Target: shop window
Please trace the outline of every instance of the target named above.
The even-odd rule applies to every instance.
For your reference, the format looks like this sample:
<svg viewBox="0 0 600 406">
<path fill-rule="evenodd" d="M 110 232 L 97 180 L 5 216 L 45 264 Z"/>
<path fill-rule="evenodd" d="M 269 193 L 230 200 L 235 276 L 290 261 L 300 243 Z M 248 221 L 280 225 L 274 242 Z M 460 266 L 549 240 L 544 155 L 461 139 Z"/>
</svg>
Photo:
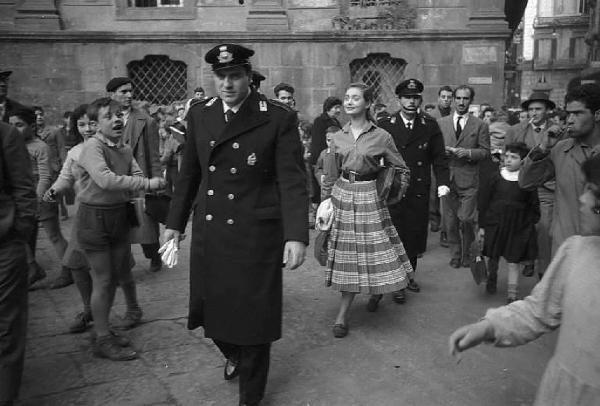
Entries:
<svg viewBox="0 0 600 406">
<path fill-rule="evenodd" d="M 160 104 L 169 104 L 177 100 L 182 100 L 186 98 L 187 94 L 187 66 L 184 62 L 171 60 L 168 56 L 162 55 L 147 55 L 144 59 L 130 62 L 127 66 L 128 74 L 133 83 L 135 99 Z"/>
</svg>

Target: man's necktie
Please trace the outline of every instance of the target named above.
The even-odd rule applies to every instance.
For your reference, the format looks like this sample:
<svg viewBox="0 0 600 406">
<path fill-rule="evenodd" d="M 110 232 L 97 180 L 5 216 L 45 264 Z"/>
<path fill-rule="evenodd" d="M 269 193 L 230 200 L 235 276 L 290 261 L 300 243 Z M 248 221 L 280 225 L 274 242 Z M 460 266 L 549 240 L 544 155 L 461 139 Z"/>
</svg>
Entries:
<svg viewBox="0 0 600 406">
<path fill-rule="evenodd" d="M 541 127 L 536 127 L 535 126 L 534 131 L 538 133 L 541 132 Z"/>
<path fill-rule="evenodd" d="M 225 112 L 225 118 L 226 122 L 231 122 L 235 114 L 231 109 L 230 109 Z"/>
<path fill-rule="evenodd" d="M 457 120 L 456 129 L 456 138 L 458 139 L 460 136 L 462 132 L 462 130 L 461 121 L 463 117 L 461 116 L 459 116 Z"/>
<path fill-rule="evenodd" d="M 412 122 L 407 122 L 406 124 L 406 128 L 410 131 L 412 130 Z"/>
</svg>

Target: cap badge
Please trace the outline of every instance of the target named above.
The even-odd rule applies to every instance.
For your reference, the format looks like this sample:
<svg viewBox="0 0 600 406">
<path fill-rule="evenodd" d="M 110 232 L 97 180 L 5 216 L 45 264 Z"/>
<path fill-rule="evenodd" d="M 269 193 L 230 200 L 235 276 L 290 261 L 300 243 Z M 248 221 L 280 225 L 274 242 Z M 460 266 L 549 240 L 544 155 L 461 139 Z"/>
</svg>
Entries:
<svg viewBox="0 0 600 406">
<path fill-rule="evenodd" d="M 257 161 L 256 155 L 257 154 L 253 153 L 252 154 L 248 156 L 247 161 L 247 165 L 249 166 L 253 166 L 255 165 Z"/>
<path fill-rule="evenodd" d="M 233 59 L 233 55 L 231 52 L 227 51 L 227 47 L 222 47 L 221 46 L 220 51 L 218 58 L 218 62 L 223 64 L 224 63 L 228 63 L 232 61 Z"/>
<path fill-rule="evenodd" d="M 415 90 L 417 89 L 417 86 L 415 81 L 411 80 L 408 84 L 407 87 L 408 89 Z"/>
</svg>

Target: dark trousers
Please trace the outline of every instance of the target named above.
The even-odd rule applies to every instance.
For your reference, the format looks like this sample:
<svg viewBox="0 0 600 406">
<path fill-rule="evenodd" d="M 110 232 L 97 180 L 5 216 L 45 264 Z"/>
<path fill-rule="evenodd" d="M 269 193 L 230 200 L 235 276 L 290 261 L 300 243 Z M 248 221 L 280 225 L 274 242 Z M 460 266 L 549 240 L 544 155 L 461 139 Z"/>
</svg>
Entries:
<svg viewBox="0 0 600 406">
<path fill-rule="evenodd" d="M 156 260 L 160 260 L 160 256 L 158 253 L 158 251 L 160 247 L 158 242 L 150 244 L 140 244 L 142 248 L 144 255 L 147 259 Z"/>
<path fill-rule="evenodd" d="M 9 402 L 17 397 L 23 372 L 27 322 L 28 304 L 27 264 L 26 243 L 12 241 L 0 243 L 0 403 Z"/>
<path fill-rule="evenodd" d="M 213 339 L 214 342 L 226 358 L 230 359 L 238 363 L 239 377 L 239 391 L 240 405 L 251 404 L 257 403 L 263 398 L 266 385 L 270 360 L 270 343 L 257 345 L 238 345 L 227 343 Z"/>
</svg>

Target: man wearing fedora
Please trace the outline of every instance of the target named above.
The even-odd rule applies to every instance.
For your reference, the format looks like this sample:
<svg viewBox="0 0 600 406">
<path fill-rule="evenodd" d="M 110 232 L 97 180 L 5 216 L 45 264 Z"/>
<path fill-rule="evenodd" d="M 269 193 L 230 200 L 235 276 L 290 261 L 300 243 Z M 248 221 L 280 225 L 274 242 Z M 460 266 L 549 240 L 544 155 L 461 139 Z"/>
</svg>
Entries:
<svg viewBox="0 0 600 406">
<path fill-rule="evenodd" d="M 24 106 L 12 99 L 8 98 L 8 86 L 9 78 L 13 71 L 8 70 L 4 71 L 0 69 L 0 117 L 1 121 L 8 123 L 9 117 L 9 113 L 12 111 L 24 108 Z"/>
<path fill-rule="evenodd" d="M 268 99 L 251 88 L 252 70 L 249 59 L 255 51 L 236 44 L 222 44 L 210 50 L 204 60 L 212 66 L 218 96 L 192 107 L 188 115 L 188 138 L 164 236 L 165 242 L 173 239 L 178 244 L 192 210 L 193 218 L 190 264 L 190 301 L 188 329 L 203 327 L 205 336 L 211 338 L 226 358 L 224 377 L 228 381 L 239 375 L 239 405 L 257 406 L 263 397 L 268 375 L 271 343 L 281 338 L 282 304 L 282 263 L 293 269 L 302 264 L 308 239 L 306 224 L 308 200 L 306 188 L 306 178 L 295 112 L 281 103 Z"/>
<path fill-rule="evenodd" d="M 524 122 L 517 123 L 508 129 L 505 136 L 504 145 L 517 142 L 523 142 L 531 149 L 540 144 L 543 138 L 550 134 L 559 135 L 563 129 L 549 120 L 549 113 L 556 108 L 555 104 L 545 92 L 533 92 L 528 99 L 521 104 L 523 111 L 527 111 L 529 119 Z M 536 226 L 538 249 L 538 260 L 537 267 L 538 277 L 542 276 L 551 259 L 551 249 L 552 245 L 551 230 L 554 202 L 555 180 L 550 180 L 537 188 L 540 205 L 540 219 Z M 531 267 L 526 267 L 524 274 L 529 277 L 534 273 Z"/>
</svg>

